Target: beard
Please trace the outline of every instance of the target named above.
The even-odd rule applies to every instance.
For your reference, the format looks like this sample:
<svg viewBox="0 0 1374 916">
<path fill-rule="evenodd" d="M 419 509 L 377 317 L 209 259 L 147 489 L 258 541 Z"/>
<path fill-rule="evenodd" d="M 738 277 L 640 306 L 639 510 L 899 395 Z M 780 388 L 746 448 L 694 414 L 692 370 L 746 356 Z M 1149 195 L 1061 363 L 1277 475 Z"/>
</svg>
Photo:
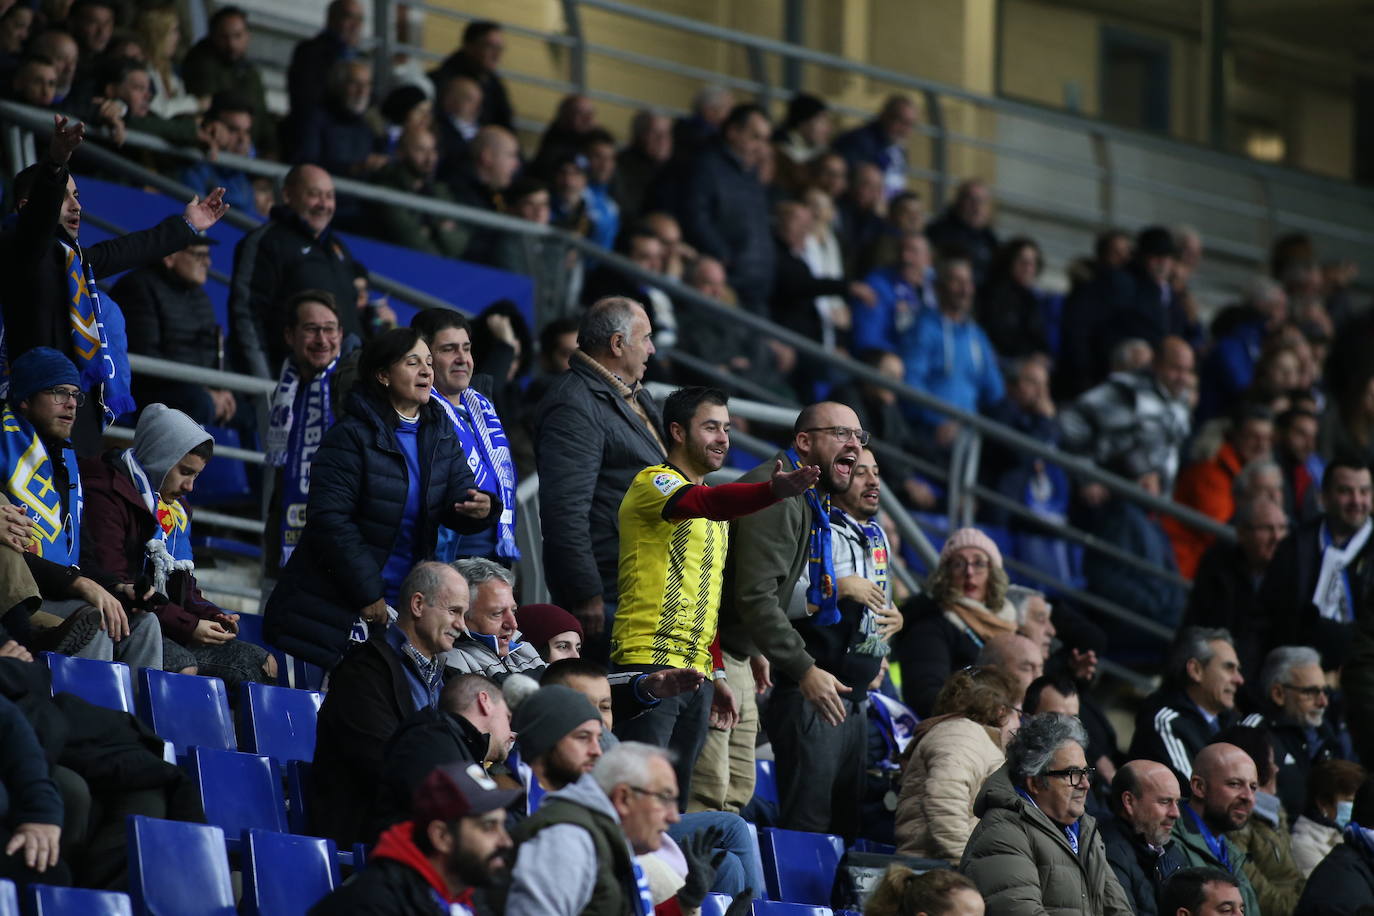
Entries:
<svg viewBox="0 0 1374 916">
<path fill-rule="evenodd" d="M 450 856 L 449 865 L 453 873 L 458 875 L 465 885 L 471 887 L 501 887 L 508 883 L 514 854 L 512 847 L 499 848 L 486 857 L 482 857 L 461 848 L 456 849 Z M 504 863 L 499 866 L 492 864 L 499 859 Z"/>
</svg>

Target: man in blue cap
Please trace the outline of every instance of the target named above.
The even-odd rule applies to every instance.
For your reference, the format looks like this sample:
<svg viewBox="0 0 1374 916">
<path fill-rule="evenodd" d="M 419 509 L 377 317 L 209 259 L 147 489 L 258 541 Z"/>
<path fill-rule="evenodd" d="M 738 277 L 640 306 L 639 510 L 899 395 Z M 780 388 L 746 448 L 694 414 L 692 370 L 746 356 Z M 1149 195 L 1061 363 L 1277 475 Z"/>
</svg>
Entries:
<svg viewBox="0 0 1374 916">
<path fill-rule="evenodd" d="M 78 409 L 85 400 L 76 366 L 62 352 L 40 346 L 23 353 L 11 366 L 9 394 L 0 412 L 0 473 L 9 503 L 20 508 L 32 522 L 23 557 L 43 599 L 43 611 L 66 621 L 47 635 L 25 632 L 27 622 L 9 614 L 4 623 L 18 640 L 30 647 L 83 657 L 127 662 L 132 667 L 162 667 L 162 634 L 156 617 L 146 612 L 130 612 L 137 597 L 132 585 L 80 566 L 80 530 L 82 499 L 79 472 L 70 437 Z"/>
</svg>

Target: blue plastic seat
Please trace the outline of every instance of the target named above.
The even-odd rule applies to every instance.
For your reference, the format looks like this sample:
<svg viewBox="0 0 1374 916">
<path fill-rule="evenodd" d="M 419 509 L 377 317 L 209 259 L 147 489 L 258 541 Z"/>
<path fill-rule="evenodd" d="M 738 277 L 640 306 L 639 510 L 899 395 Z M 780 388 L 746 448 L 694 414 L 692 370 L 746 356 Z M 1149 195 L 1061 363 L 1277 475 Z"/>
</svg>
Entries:
<svg viewBox="0 0 1374 916">
<path fill-rule="evenodd" d="M 845 849 L 843 839 L 834 835 L 785 830 L 776 828 L 765 828 L 759 832 L 761 858 L 769 900 L 818 905 L 829 904 L 836 869 Z"/>
<path fill-rule="evenodd" d="M 231 750 L 237 746 L 224 682 L 217 678 L 187 675 L 144 668 L 139 671 L 139 680 L 142 691 L 137 701 L 139 715 L 159 736 L 173 744 L 178 758 L 184 758 L 192 745 Z"/>
<path fill-rule="evenodd" d="M 270 756 L 280 762 L 313 759 L 318 710 L 323 697 L 319 692 L 273 686 L 254 682 L 245 682 L 242 686 L 242 698 L 239 711 L 244 720 L 245 751 Z"/>
<path fill-rule="evenodd" d="M 302 916 L 341 882 L 335 843 L 331 840 L 252 829 L 244 833 L 243 894 L 240 911 L 246 916 Z"/>
<path fill-rule="evenodd" d="M 833 911 L 826 906 L 763 900 L 754 900 L 753 913 L 757 916 L 833 916 Z"/>
<path fill-rule="evenodd" d="M 310 823 L 307 797 L 311 775 L 311 763 L 303 760 L 291 760 L 286 762 L 287 784 L 288 821 L 291 833 L 310 836 Z"/>
<path fill-rule="evenodd" d="M 197 478 L 195 501 L 198 506 L 224 505 L 243 502 L 253 495 L 246 464 L 242 460 L 216 455 Z M 237 429 L 209 425 L 205 430 L 213 436 L 217 445 L 224 447 L 241 447 L 242 443 Z"/>
<path fill-rule="evenodd" d="M 320 667 L 299 659 L 292 658 L 291 662 L 290 685 L 296 689 L 318 690 L 322 688 L 326 672 Z"/>
<path fill-rule="evenodd" d="M 30 916 L 132 916 L 133 912 L 131 900 L 127 894 L 111 891 L 102 891 L 41 885 L 34 884 L 26 889 Z"/>
<path fill-rule="evenodd" d="M 190 749 L 188 764 L 191 774 L 199 789 L 207 821 L 225 831 L 231 851 L 238 848 L 243 831 L 253 828 L 259 828 L 281 833 L 287 832 L 286 806 L 281 792 L 282 780 L 280 766 L 269 757 L 200 746 Z"/>
<path fill-rule="evenodd" d="M 125 663 L 81 658 L 43 652 L 43 656 L 51 674 L 52 693 L 67 692 L 75 695 L 95 705 L 128 713 L 134 712 L 134 695 L 131 669 Z"/>
<path fill-rule="evenodd" d="M 6 879 L 0 879 L 0 916 L 20 916 L 16 886 L 13 881 Z"/>
<path fill-rule="evenodd" d="M 754 793 L 756 797 L 774 804 L 779 804 L 779 797 L 774 760 L 756 760 L 756 783 Z"/>
<path fill-rule="evenodd" d="M 130 894 L 136 913 L 152 916 L 236 916 L 233 892 L 223 830 L 216 826 L 164 820 L 131 814 L 128 821 Z"/>
</svg>

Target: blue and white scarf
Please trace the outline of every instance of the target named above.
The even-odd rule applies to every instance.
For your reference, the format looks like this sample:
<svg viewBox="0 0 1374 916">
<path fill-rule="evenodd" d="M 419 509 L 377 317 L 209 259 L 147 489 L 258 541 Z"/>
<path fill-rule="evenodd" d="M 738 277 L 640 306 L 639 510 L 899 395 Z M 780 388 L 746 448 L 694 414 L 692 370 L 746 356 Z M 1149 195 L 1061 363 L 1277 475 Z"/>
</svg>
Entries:
<svg viewBox="0 0 1374 916">
<path fill-rule="evenodd" d="M 284 566 L 297 545 L 305 525 L 311 463 L 325 433 L 334 423 L 330 400 L 330 379 L 338 364 L 338 357 L 313 377 L 301 391 L 299 370 L 290 358 L 284 360 L 277 389 L 272 396 L 266 445 L 266 464 L 283 468 L 283 491 L 281 495 L 280 565 Z"/>
<path fill-rule="evenodd" d="M 154 519 L 154 536 L 144 545 L 152 576 L 152 588 L 162 594 L 167 594 L 167 582 L 175 572 L 194 573 L 194 565 L 192 553 L 189 515 L 179 501 L 165 502 L 151 485 L 144 470 L 135 458 L 133 448 L 121 452 L 121 460 L 137 490 L 145 508 Z"/>
<path fill-rule="evenodd" d="M 497 493 L 502 503 L 502 511 L 497 527 L 496 555 L 502 559 L 517 560 L 521 557 L 516 542 L 515 511 L 516 475 L 507 437 L 494 407 L 488 399 L 470 387 L 459 394 L 470 424 L 460 416 L 456 407 L 443 396 L 434 397 L 452 422 L 478 490 Z M 441 525 L 435 557 L 446 562 L 454 560 L 458 535 Z"/>
<path fill-rule="evenodd" d="M 46 447 L 28 421 L 6 404 L 0 412 L 0 459 L 3 463 L 6 491 L 11 502 L 24 507 L 28 515 L 36 524 L 37 532 L 25 549 L 44 559 L 66 566 L 80 565 L 80 524 L 83 500 L 75 451 L 64 446 L 62 454 L 73 490 L 71 500 L 63 512 L 63 496 L 54 483 L 54 469 Z"/>
<path fill-rule="evenodd" d="M 806 593 L 807 602 L 818 609 L 812 619 L 815 624 L 827 626 L 840 622 L 840 615 L 832 546 L 832 532 L 830 514 L 830 497 L 828 493 L 822 496 L 818 483 L 807 490 L 805 496 L 812 515 L 808 538 L 808 585 Z M 803 467 L 794 449 L 789 449 L 784 453 L 793 470 Z"/>
</svg>

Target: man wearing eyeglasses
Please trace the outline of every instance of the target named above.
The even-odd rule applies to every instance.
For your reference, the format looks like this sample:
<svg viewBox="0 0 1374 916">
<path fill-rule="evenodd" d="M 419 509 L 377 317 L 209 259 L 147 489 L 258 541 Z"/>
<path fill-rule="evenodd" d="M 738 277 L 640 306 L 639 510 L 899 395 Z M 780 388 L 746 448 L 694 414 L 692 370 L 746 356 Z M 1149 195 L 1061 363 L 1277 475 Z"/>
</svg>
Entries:
<svg viewBox="0 0 1374 916">
<path fill-rule="evenodd" d="M 821 477 L 800 499 L 785 500 L 732 523 L 721 606 L 721 644 L 732 679 L 746 657 L 760 655 L 767 661 L 775 685 L 764 722 L 776 755 L 783 828 L 855 835 L 864 774 L 866 689 L 880 670 L 882 658 L 867 641 L 865 603 L 843 600 L 834 560 L 838 547 L 831 524 L 832 500 L 850 490 L 863 447 L 869 438 L 851 407 L 823 401 L 804 408 L 795 422 L 792 445 L 740 478 L 750 484 L 769 479 L 779 459 L 786 468 L 819 467 Z M 754 741 L 744 726 L 731 732 L 732 758 L 737 741 Z M 733 684 L 731 690 L 753 690 L 754 683 Z"/>
<path fill-rule="evenodd" d="M 1008 746 L 1006 764 L 990 776 L 975 801 L 974 812 L 980 819 L 965 848 L 959 870 L 971 879 L 985 897 L 987 916 L 1050 912 L 1088 916 L 1125 916 L 1134 911 L 1107 858 L 1103 837 L 1095 819 L 1084 811 L 1095 769 L 1086 765 L 1087 733 L 1078 719 L 1054 712 L 1026 718 Z"/>
<path fill-rule="evenodd" d="M 43 612 L 65 619 L 61 625 L 41 634 L 29 630 L 29 620 L 6 615 L 6 628 L 32 651 L 43 649 L 88 658 L 123 661 L 134 667 L 162 667 L 162 635 L 156 616 L 131 610 L 136 597 L 132 586 L 108 575 L 81 567 L 80 534 L 82 495 L 78 466 L 70 438 L 78 409 L 85 399 L 76 367 L 61 352 L 40 346 L 25 353 L 11 365 L 9 397 L 0 413 L 0 469 L 9 503 L 21 508 L 33 523 L 24 558 L 43 598 Z"/>
<path fill-rule="evenodd" d="M 1266 722 L 1274 748 L 1274 759 L 1277 770 L 1277 793 L 1292 822 L 1305 812 L 1308 777 L 1313 766 L 1326 760 L 1346 758 L 1336 727 L 1326 716 L 1330 706 L 1329 689 L 1318 651 L 1307 646 L 1281 646 L 1272 650 L 1265 659 L 1259 681 L 1267 705 Z"/>
</svg>

